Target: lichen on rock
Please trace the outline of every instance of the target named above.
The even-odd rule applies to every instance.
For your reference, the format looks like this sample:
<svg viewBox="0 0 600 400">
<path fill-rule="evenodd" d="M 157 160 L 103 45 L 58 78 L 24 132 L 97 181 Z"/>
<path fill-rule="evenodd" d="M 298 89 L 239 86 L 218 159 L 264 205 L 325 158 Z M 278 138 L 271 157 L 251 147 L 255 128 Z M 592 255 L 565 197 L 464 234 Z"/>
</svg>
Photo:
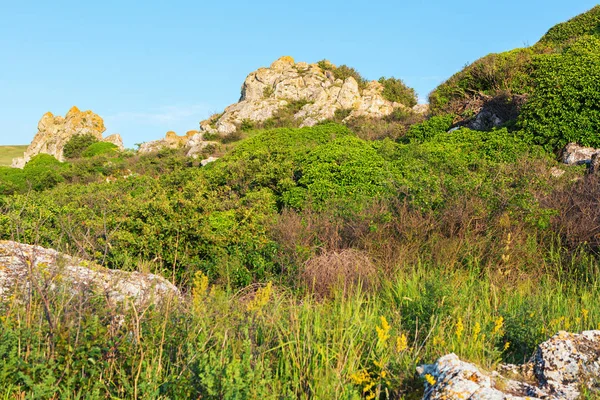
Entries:
<svg viewBox="0 0 600 400">
<path fill-rule="evenodd" d="M 11 241 L 0 241 L 0 303 L 8 301 L 25 301 L 30 292 L 42 288 L 46 290 L 57 290 L 69 293 L 73 295 L 101 295 L 114 304 L 129 301 L 136 305 L 144 305 L 157 303 L 170 297 L 180 297 L 179 290 L 172 284 L 163 278 L 153 274 L 115 270 L 108 269 L 87 261 L 61 253 L 55 250 L 32 245 L 23 244 Z"/>
<path fill-rule="evenodd" d="M 100 141 L 106 141 L 114 144 L 121 149 L 123 149 L 123 143 L 120 135 L 116 134 L 103 138 L 103 134 L 106 129 L 102 118 L 90 110 L 84 111 L 79 110 L 76 106 L 73 106 L 64 117 L 60 116 L 54 116 L 50 111 L 43 115 L 38 124 L 38 132 L 22 157 L 14 159 L 12 165 L 15 168 L 23 168 L 28 161 L 34 156 L 42 153 L 51 155 L 60 161 L 64 161 L 63 151 L 64 147 L 74 135 L 91 135 Z"/>
<path fill-rule="evenodd" d="M 439 358 L 434 364 L 417 367 L 417 372 L 427 381 L 423 400 L 448 399 L 494 400 L 555 399 L 574 400 L 579 398 L 581 388 L 586 387 L 597 394 L 600 374 L 600 331 L 586 331 L 579 334 L 560 332 L 538 346 L 535 354 L 529 362 L 520 366 L 512 365 L 501 365 L 499 369 L 501 373 L 484 371 L 473 364 L 462 361 L 453 353 Z M 509 372 L 516 376 L 527 375 L 523 379 L 501 376 Z"/>
<path fill-rule="evenodd" d="M 264 122 L 292 102 L 303 101 L 307 103 L 294 115 L 300 126 L 311 126 L 321 121 L 332 118 L 337 110 L 352 110 L 347 119 L 362 117 L 380 118 L 391 114 L 396 108 L 407 108 L 401 104 L 384 99 L 382 85 L 375 81 L 368 83 L 365 89 L 361 90 L 357 81 L 352 77 L 348 77 L 344 80 L 336 79 L 331 70 L 336 68 L 332 63 L 323 64 L 327 69 L 322 69 L 318 64 L 296 63 L 290 56 L 284 56 L 272 63 L 269 68 L 261 68 L 249 74 L 243 83 L 239 102 L 228 106 L 219 117 L 200 122 L 200 131 L 227 135 L 235 132 L 245 119 L 254 122 Z"/>
</svg>

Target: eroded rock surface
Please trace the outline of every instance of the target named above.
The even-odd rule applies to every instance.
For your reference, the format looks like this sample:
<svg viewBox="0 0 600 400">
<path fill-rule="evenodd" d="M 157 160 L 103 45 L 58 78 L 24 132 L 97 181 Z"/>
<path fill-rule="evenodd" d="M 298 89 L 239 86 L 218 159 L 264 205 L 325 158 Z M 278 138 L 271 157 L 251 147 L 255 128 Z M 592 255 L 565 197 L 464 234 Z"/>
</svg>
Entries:
<svg viewBox="0 0 600 400">
<path fill-rule="evenodd" d="M 14 159 L 12 165 L 15 168 L 23 168 L 28 161 L 35 155 L 43 153 L 52 155 L 60 161 L 64 161 L 63 150 L 65 145 L 73 136 L 88 134 L 92 135 L 100 141 L 107 141 L 116 145 L 123 150 L 122 138 L 117 134 L 113 134 L 104 139 L 103 134 L 106 129 L 102 118 L 91 111 L 81 111 L 76 107 L 72 107 L 68 112 L 65 117 L 59 116 L 55 116 L 49 112 L 42 117 L 38 124 L 38 131 L 32 142 L 27 149 L 23 157 Z"/>
<path fill-rule="evenodd" d="M 563 151 L 562 158 L 563 163 L 570 165 L 590 164 L 593 156 L 600 153 L 600 149 L 596 149 L 594 148 L 581 146 L 575 143 L 569 143 Z"/>
<path fill-rule="evenodd" d="M 321 69 L 318 64 L 295 63 L 293 58 L 286 56 L 277 60 L 268 68 L 261 68 L 249 74 L 243 83 L 239 102 L 227 107 L 223 113 L 200 123 L 200 131 L 227 135 L 235 131 L 244 120 L 262 122 L 274 116 L 276 112 L 294 102 L 303 102 L 307 103 L 293 116 L 299 121 L 301 126 L 311 126 L 323 120 L 332 118 L 337 110 L 351 110 L 347 118 L 355 118 L 361 116 L 380 118 L 391 114 L 395 108 L 407 108 L 403 105 L 386 100 L 382 95 L 383 89 L 382 85 L 375 81 L 369 82 L 362 91 L 354 77 L 349 77 L 344 80 L 336 79 L 331 71 Z M 421 113 L 425 111 L 423 107 L 416 107 L 415 112 Z"/>
<path fill-rule="evenodd" d="M 509 399 L 543 399 L 547 400 L 556 399 L 574 400 L 580 396 L 580 389 L 584 387 L 597 392 L 600 386 L 600 331 L 587 331 L 580 334 L 560 332 L 545 342 L 539 345 L 535 354 L 529 363 L 520 366 L 510 365 L 501 366 L 500 372 L 511 377 L 503 376 L 496 372 L 487 372 L 470 363 L 462 361 L 453 353 L 439 358 L 435 364 L 418 367 L 418 373 L 427 380 L 423 400 L 444 399 L 498 400 Z"/>
<path fill-rule="evenodd" d="M 78 294 L 99 294 L 104 296 L 111 302 L 122 302 L 128 299 L 137 305 L 142 305 L 159 302 L 169 297 L 179 297 L 179 291 L 175 286 L 163 278 L 152 274 L 111 270 L 83 260 L 63 254 L 51 249 L 9 241 L 0 241 L 0 302 L 9 301 L 13 298 L 17 301 L 26 298 L 29 292 L 41 288 L 45 290 L 61 290 Z"/>
</svg>

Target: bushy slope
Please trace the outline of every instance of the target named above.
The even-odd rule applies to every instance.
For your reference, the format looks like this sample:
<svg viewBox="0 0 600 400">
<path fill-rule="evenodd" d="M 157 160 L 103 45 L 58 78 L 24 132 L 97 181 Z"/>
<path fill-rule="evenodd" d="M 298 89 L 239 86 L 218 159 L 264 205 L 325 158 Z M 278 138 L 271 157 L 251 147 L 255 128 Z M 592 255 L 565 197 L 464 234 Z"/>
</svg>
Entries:
<svg viewBox="0 0 600 400">
<path fill-rule="evenodd" d="M 498 96 L 505 96 L 507 102 L 515 102 L 514 107 L 519 108 L 521 95 L 530 100 L 530 105 L 525 107 L 527 111 L 520 119 L 520 125 L 533 142 L 542 144 L 550 149 L 556 149 L 570 140 L 588 144 L 598 143 L 588 136 L 600 122 L 596 115 L 600 105 L 594 93 L 598 91 L 594 54 L 598 53 L 596 37 L 600 36 L 600 5 L 589 11 L 552 28 L 534 46 L 486 56 L 469 65 L 442 84 L 429 95 L 433 115 L 456 114 L 455 122 L 471 118 L 483 105 Z"/>
</svg>

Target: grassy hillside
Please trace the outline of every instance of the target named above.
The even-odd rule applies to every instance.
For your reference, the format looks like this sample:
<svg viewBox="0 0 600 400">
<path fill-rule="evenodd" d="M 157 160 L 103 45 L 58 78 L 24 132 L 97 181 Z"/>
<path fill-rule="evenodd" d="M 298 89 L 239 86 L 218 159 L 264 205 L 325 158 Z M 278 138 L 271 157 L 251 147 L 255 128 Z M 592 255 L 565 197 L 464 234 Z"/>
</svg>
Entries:
<svg viewBox="0 0 600 400">
<path fill-rule="evenodd" d="M 589 131 L 594 130 L 600 122 L 593 118 L 586 118 L 583 122 L 573 115 L 561 114 L 559 110 L 563 105 L 575 110 L 579 116 L 597 115 L 597 101 L 584 100 L 584 109 L 576 105 L 569 105 L 568 99 L 558 93 L 550 93 L 549 86 L 560 88 L 567 84 L 566 90 L 598 92 L 599 88 L 593 77 L 598 72 L 594 57 L 599 53 L 597 41 L 600 36 L 600 6 L 552 28 L 533 46 L 485 56 L 469 65 L 451 77 L 432 92 L 429 97 L 431 110 L 434 115 L 455 114 L 455 121 L 468 120 L 485 104 L 499 97 L 506 106 L 519 108 L 524 99 L 540 97 L 539 104 L 552 100 L 555 107 L 541 106 L 549 110 L 539 118 L 534 116 L 535 112 L 530 112 L 528 118 L 546 119 L 537 127 L 543 131 L 549 128 L 554 121 L 561 121 L 566 126 L 582 125 Z M 534 129 L 531 125 L 524 124 L 529 134 L 538 134 L 539 130 Z M 563 141 L 547 138 L 551 145 L 564 145 Z M 577 59 L 583 53 L 588 59 L 587 63 Z M 586 75 L 591 75 L 590 82 L 580 82 Z M 573 134 L 571 140 L 577 139 L 577 134 Z M 579 77 L 573 82 L 573 76 Z M 576 64 L 564 68 L 569 64 Z M 587 99 L 587 94 L 582 96 Z"/>
<path fill-rule="evenodd" d="M 11 166 L 13 158 L 21 157 L 27 148 L 27 145 L 20 145 L 16 146 L 10 145 L 12 146 L 0 146 L 0 166 Z"/>
<path fill-rule="evenodd" d="M 0 303 L 0 390 L 7 398 L 308 399 L 417 399 L 423 395 L 423 382 L 414 375 L 416 366 L 451 352 L 491 370 L 501 362 L 519 363 L 529 358 L 538 344 L 559 330 L 577 331 L 600 328 L 600 178 L 583 167 L 559 165 L 554 150 L 568 140 L 597 144 L 600 103 L 599 39 L 595 37 L 596 10 L 551 30 L 540 46 L 489 56 L 451 78 L 435 92 L 434 116 L 425 121 L 396 116 L 397 120 L 358 120 L 347 126 L 330 121 L 308 128 L 255 129 L 247 124 L 243 130 L 205 149 L 203 156 L 218 155 L 220 159 L 205 166 L 176 149 L 143 155 L 77 140 L 70 144 L 72 158 L 62 163 L 47 155 L 37 155 L 21 170 L 0 167 L 0 238 L 49 247 L 113 268 L 158 273 L 176 282 L 184 295 L 182 302 L 138 310 L 108 303 L 103 297 L 82 300 L 68 292 L 53 291 L 51 283 L 43 281 L 26 302 Z M 448 133 L 456 117 L 454 106 L 498 96 L 528 95 L 517 122 L 485 133 L 462 128 Z"/>
</svg>

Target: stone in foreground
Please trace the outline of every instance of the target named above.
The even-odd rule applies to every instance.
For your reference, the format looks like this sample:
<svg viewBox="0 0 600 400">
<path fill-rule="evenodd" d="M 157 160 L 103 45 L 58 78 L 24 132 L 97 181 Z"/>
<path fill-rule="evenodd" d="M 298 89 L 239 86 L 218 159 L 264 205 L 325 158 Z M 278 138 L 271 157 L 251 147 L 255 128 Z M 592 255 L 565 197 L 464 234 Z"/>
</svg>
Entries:
<svg viewBox="0 0 600 400">
<path fill-rule="evenodd" d="M 539 345 L 535 354 L 529 363 L 519 366 L 509 365 L 501 366 L 501 370 L 511 373 L 521 379 L 510 379 L 495 372 L 490 373 L 482 370 L 472 364 L 462 361 L 454 354 L 449 354 L 438 359 L 434 364 L 417 367 L 418 373 L 427 381 L 423 400 L 452 399 L 491 400 L 517 400 L 534 399 L 557 400 L 574 400 L 580 397 L 580 388 L 586 387 L 592 391 L 597 391 L 600 380 L 600 331 L 587 331 L 580 334 L 560 332 L 545 342 Z"/>
<path fill-rule="evenodd" d="M 0 303 L 13 300 L 17 301 L 26 298 L 31 291 L 40 290 L 50 290 L 65 291 L 75 294 L 92 294 L 105 296 L 110 303 L 120 303 L 126 300 L 133 302 L 137 306 L 158 303 L 169 298 L 180 297 L 179 290 L 172 284 L 163 278 L 152 274 L 111 270 L 89 262 L 57 252 L 56 250 L 9 241 L 0 241 Z"/>
</svg>

